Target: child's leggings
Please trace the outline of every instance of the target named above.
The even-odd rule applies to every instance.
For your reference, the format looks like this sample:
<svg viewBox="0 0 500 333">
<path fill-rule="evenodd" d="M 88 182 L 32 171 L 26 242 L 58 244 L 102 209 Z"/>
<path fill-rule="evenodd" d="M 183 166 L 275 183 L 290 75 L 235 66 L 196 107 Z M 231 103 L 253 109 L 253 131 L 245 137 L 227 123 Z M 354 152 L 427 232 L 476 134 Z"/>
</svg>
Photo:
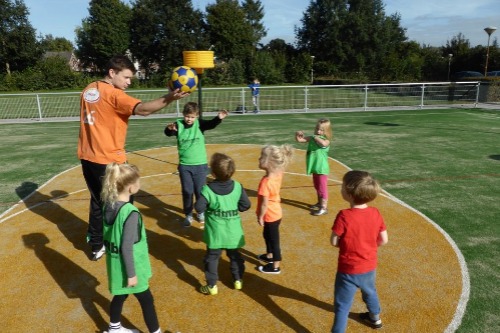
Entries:
<svg viewBox="0 0 500 333">
<path fill-rule="evenodd" d="M 263 235 L 266 246 L 266 253 L 273 253 L 273 261 L 281 261 L 282 259 L 281 255 L 280 242 L 280 237 L 279 228 L 281 221 L 281 219 L 274 222 L 264 222 Z"/>
<path fill-rule="evenodd" d="M 326 200 L 328 199 L 328 175 L 322 174 L 313 174 L 313 183 L 319 197 Z"/>
<path fill-rule="evenodd" d="M 154 304 L 154 300 L 149 288 L 147 290 L 142 292 L 133 294 L 138 300 L 140 304 L 143 314 L 144 320 L 150 332 L 156 332 L 159 328 L 159 324 Z M 110 322 L 113 323 L 121 322 L 121 315 L 123 306 L 125 301 L 128 297 L 128 293 L 123 295 L 115 295 L 111 301 L 110 310 Z"/>
</svg>

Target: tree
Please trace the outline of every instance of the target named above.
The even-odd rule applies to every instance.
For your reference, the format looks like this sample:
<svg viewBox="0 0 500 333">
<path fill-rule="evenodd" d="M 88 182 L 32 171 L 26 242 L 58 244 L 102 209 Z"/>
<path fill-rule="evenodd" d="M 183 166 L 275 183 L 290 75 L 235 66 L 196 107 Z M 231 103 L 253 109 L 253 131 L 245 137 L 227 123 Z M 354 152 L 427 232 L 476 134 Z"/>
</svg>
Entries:
<svg viewBox="0 0 500 333">
<path fill-rule="evenodd" d="M 40 38 L 40 45 L 43 52 L 62 52 L 66 51 L 71 52 L 73 51 L 73 45 L 68 39 L 61 37 L 54 37 L 50 34 L 44 36 Z"/>
<path fill-rule="evenodd" d="M 400 27 L 400 17 L 397 13 L 386 17 L 382 0 L 312 0 L 301 21 L 303 25 L 295 30 L 299 48 L 307 51 L 316 57 L 318 66 L 331 73 L 347 73 L 352 76 L 367 73 L 373 78 L 379 78 L 387 75 L 381 71 L 383 63 L 389 55 L 397 59 L 402 44 L 407 40 L 404 29 Z"/>
<path fill-rule="evenodd" d="M 173 67 L 183 64 L 183 55 L 181 51 L 207 49 L 209 45 L 204 36 L 203 14 L 198 10 L 194 10 L 191 0 L 184 1 L 144 0 L 137 0 L 132 9 L 131 34 L 131 45 L 130 49 L 133 55 L 139 62 L 142 68 L 148 72 L 152 70 L 157 70 L 161 73 L 165 73 Z"/>
<path fill-rule="evenodd" d="M 225 61 L 235 58 L 239 59 L 244 62 L 253 55 L 256 35 L 250 22 L 247 18 L 247 14 L 240 6 L 237 0 L 216 0 L 215 4 L 208 5 L 206 8 L 207 16 L 207 29 L 211 43 L 215 46 L 215 50 L 218 58 Z"/>
<path fill-rule="evenodd" d="M 0 68 L 0 73 L 6 73 L 10 75 L 11 71 L 21 71 L 36 63 L 40 57 L 41 53 L 36 40 L 36 31 L 31 25 L 28 19 L 29 11 L 22 0 L 0 0 L 0 63 L 2 64 Z"/>
<path fill-rule="evenodd" d="M 106 64 L 111 57 L 117 54 L 125 54 L 129 48 L 130 42 L 130 32 L 129 27 L 131 15 L 131 9 L 124 3 L 119 0 L 91 0 L 89 6 L 89 16 L 82 20 L 82 26 L 76 29 L 76 40 L 77 48 L 76 53 L 82 63 L 83 66 L 99 70 L 103 70 Z"/>
<path fill-rule="evenodd" d="M 257 43 L 263 38 L 267 35 L 267 31 L 264 26 L 262 22 L 264 15 L 263 5 L 262 7 L 261 1 L 257 0 L 245 0 L 242 4 L 242 8 L 245 13 L 247 22 L 249 23 L 252 28 L 253 37 L 254 43 L 254 47 L 257 47 Z"/>
<path fill-rule="evenodd" d="M 348 6 L 346 0 L 318 0 L 311 1 L 301 20 L 302 26 L 296 28 L 296 32 L 297 45 L 300 50 L 306 51 L 315 56 L 316 64 L 321 65 L 321 63 L 328 64 L 329 69 L 323 69 L 330 71 L 335 71 L 343 67 L 347 59 L 346 51 L 342 43 L 344 42 L 343 33 L 344 23 L 348 13 Z M 319 72 L 318 74 L 327 74 Z"/>
</svg>

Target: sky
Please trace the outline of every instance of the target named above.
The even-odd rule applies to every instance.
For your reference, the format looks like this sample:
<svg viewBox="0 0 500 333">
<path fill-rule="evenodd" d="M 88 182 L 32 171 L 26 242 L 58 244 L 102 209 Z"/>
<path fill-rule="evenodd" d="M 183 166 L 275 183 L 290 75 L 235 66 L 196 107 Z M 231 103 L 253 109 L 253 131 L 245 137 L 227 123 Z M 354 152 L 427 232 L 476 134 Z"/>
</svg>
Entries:
<svg viewBox="0 0 500 333">
<path fill-rule="evenodd" d="M 488 36 L 484 29 L 491 26 L 500 28 L 500 0 L 383 0 L 386 15 L 399 13 L 401 20 L 401 26 L 406 29 L 406 35 L 409 39 L 425 45 L 436 46 L 443 46 L 454 37 L 461 33 L 470 42 L 471 46 L 484 45 L 488 44 Z M 37 34 L 46 35 L 50 34 L 54 37 L 63 37 L 74 43 L 75 37 L 74 31 L 88 15 L 88 7 L 89 1 L 79 0 L 23 0 L 30 12 L 29 19 Z M 265 14 L 263 22 L 267 30 L 267 36 L 261 41 L 264 45 L 273 39 L 279 38 L 292 45 L 295 41 L 294 28 L 301 25 L 301 19 L 311 0 L 261 0 Z M 194 8 L 204 11 L 207 4 L 213 4 L 216 0 L 192 0 Z M 500 35 L 500 29 L 491 35 L 490 44 Z"/>
</svg>

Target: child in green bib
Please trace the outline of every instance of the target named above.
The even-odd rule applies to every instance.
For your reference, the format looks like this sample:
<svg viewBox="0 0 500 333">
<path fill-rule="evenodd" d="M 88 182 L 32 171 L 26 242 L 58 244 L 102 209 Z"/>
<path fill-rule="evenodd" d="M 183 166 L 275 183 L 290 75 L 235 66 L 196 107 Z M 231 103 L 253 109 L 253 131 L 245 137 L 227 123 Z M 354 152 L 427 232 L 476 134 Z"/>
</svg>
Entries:
<svg viewBox="0 0 500 333">
<path fill-rule="evenodd" d="M 306 136 L 303 131 L 297 131 L 295 137 L 297 142 L 304 143 L 308 143 L 306 157 L 306 171 L 308 175 L 312 173 L 313 179 L 313 183 L 317 196 L 317 203 L 311 206 L 312 211 L 312 215 L 317 216 L 328 214 L 327 206 L 328 200 L 328 177 L 330 170 L 328 160 L 328 156 L 332 135 L 331 124 L 328 119 L 322 118 L 317 121 L 313 135 Z"/>
<path fill-rule="evenodd" d="M 179 159 L 178 171 L 180 177 L 182 193 L 183 209 L 185 216 L 183 224 L 185 227 L 189 227 L 193 220 L 193 209 L 194 205 L 193 196 L 198 201 L 200 197 L 201 189 L 206 182 L 206 177 L 208 173 L 207 156 L 205 142 L 204 131 L 213 129 L 220 124 L 229 113 L 225 110 L 221 110 L 213 119 L 209 120 L 199 119 L 199 108 L 197 103 L 189 102 L 185 104 L 183 111 L 183 118 L 167 125 L 164 132 L 167 137 L 176 136 Z M 198 221 L 203 224 L 205 220 L 204 211 L 197 210 Z"/>
<path fill-rule="evenodd" d="M 206 254 L 204 260 L 205 274 L 207 285 L 201 286 L 200 291 L 205 294 L 214 295 L 218 293 L 217 283 L 218 279 L 218 265 L 223 249 L 230 260 L 230 267 L 233 279 L 234 288 L 238 290 L 242 289 L 242 279 L 245 268 L 239 249 L 245 245 L 244 233 L 239 213 L 248 210 L 251 204 L 245 191 L 240 183 L 231 179 L 236 169 L 233 158 L 221 153 L 216 153 L 211 156 L 210 164 L 211 172 L 215 180 L 203 186 L 200 199 L 196 202 L 195 207 L 197 211 L 205 211 L 205 225 L 203 239 L 207 246 Z"/>
<path fill-rule="evenodd" d="M 101 194 L 104 202 L 103 213 L 103 238 L 106 251 L 106 261 L 109 289 L 113 297 L 110 306 L 110 321 L 108 333 L 131 333 L 140 331 L 133 329 L 128 329 L 121 326 L 121 314 L 124 302 L 133 293 L 140 303 L 148 330 L 152 333 L 161 333 L 152 295 L 149 288 L 149 280 L 152 274 L 145 229 L 142 217 L 139 211 L 130 201 L 130 197 L 138 192 L 140 188 L 140 178 L 138 169 L 135 165 L 112 163 L 107 165 Z"/>
</svg>

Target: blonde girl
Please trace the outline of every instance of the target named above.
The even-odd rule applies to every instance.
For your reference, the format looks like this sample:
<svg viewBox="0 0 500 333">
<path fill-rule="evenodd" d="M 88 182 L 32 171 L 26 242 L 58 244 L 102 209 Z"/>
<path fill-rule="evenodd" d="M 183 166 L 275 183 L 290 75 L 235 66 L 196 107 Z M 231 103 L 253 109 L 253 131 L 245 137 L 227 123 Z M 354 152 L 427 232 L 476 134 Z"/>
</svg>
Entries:
<svg viewBox="0 0 500 333">
<path fill-rule="evenodd" d="M 121 327 L 121 313 L 125 301 L 130 294 L 134 294 L 140 303 L 145 321 L 149 332 L 161 333 L 152 295 L 149 286 L 149 280 L 152 275 L 145 229 L 142 217 L 138 209 L 130 202 L 131 196 L 137 193 L 140 188 L 140 177 L 138 169 L 135 165 L 111 163 L 106 168 L 101 195 L 104 201 L 103 214 L 103 236 L 106 253 L 106 261 L 109 289 L 113 297 L 110 306 L 110 321 L 108 333 L 127 333 L 138 332 L 138 330 Z"/>
<path fill-rule="evenodd" d="M 256 214 L 259 225 L 263 227 L 263 236 L 266 246 L 266 253 L 258 256 L 258 259 L 266 263 L 265 265 L 258 266 L 258 270 L 263 273 L 272 274 L 281 274 L 280 266 L 282 258 L 281 256 L 279 228 L 282 218 L 282 210 L 280 202 L 280 190 L 285 169 L 291 160 L 293 155 L 293 150 L 292 146 L 288 145 L 277 146 L 273 145 L 267 145 L 262 149 L 259 161 L 259 168 L 266 172 L 259 183 Z"/>
<path fill-rule="evenodd" d="M 317 203 L 310 206 L 312 215 L 318 216 L 327 214 L 328 196 L 328 177 L 330 170 L 328 160 L 328 156 L 332 134 L 331 124 L 329 120 L 324 118 L 322 118 L 317 121 L 313 135 L 306 136 L 303 131 L 297 131 L 295 137 L 297 142 L 304 143 L 308 143 L 306 159 L 306 170 L 307 174 L 312 174 L 313 178 L 313 183 L 317 196 Z"/>
</svg>

